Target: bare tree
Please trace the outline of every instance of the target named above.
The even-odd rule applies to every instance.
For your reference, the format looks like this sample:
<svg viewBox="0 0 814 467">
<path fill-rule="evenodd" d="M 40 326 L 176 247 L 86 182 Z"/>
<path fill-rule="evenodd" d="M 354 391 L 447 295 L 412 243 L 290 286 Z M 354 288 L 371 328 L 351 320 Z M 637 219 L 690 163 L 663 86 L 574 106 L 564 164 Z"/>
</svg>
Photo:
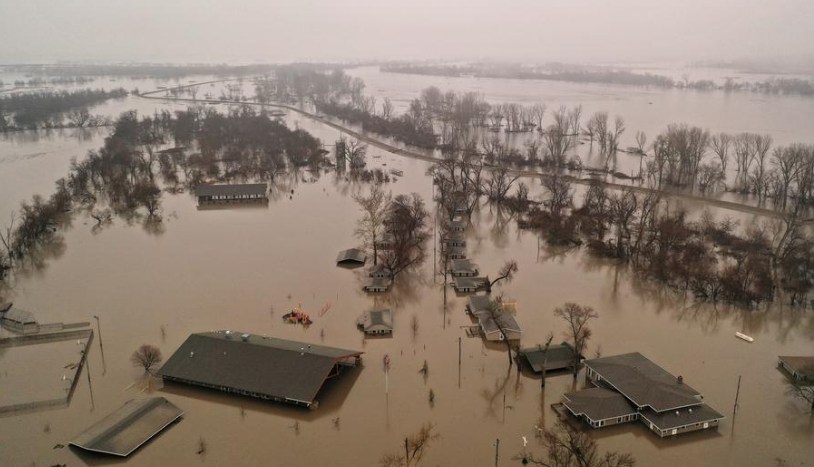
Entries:
<svg viewBox="0 0 814 467">
<path fill-rule="evenodd" d="M 409 467 L 418 465 L 433 441 L 437 440 L 441 435 L 434 433 L 435 425 L 431 423 L 423 424 L 417 432 L 404 439 L 403 453 L 393 454 L 386 454 L 380 459 L 379 464 L 382 467 Z"/>
<path fill-rule="evenodd" d="M 536 123 L 537 127 L 541 132 L 543 129 L 543 121 L 547 107 L 544 103 L 536 103 L 531 106 L 530 112 L 531 116 Z"/>
<path fill-rule="evenodd" d="M 76 126 L 81 128 L 87 125 L 91 118 L 91 115 L 87 107 L 83 107 L 81 108 L 73 109 L 68 112 L 68 120 Z"/>
<path fill-rule="evenodd" d="M 13 265 L 14 253 L 13 255 L 14 244 L 14 240 L 13 236 L 14 230 L 14 226 L 16 219 L 16 213 L 12 210 L 10 217 L 10 223 L 5 225 L 5 231 L 0 231 L 0 241 L 3 245 L 6 250 L 6 255 L 9 265 Z"/>
<path fill-rule="evenodd" d="M 487 185 L 489 199 L 499 203 L 504 201 L 513 184 L 519 179 L 519 176 L 512 177 L 508 175 L 508 169 L 501 166 L 500 168 L 492 172 L 491 178 L 486 180 L 486 187 Z"/>
<path fill-rule="evenodd" d="M 369 195 L 365 196 L 358 194 L 353 195 L 353 199 L 357 202 L 363 214 L 362 218 L 358 220 L 355 235 L 364 241 L 367 246 L 372 247 L 373 253 L 374 265 L 378 265 L 378 253 L 377 246 L 384 233 L 384 226 L 387 215 L 391 197 L 390 193 L 385 193 L 379 184 L 374 184 L 370 189 Z"/>
<path fill-rule="evenodd" d="M 722 168 L 725 173 L 726 170 L 730 146 L 731 146 L 732 137 L 726 133 L 717 133 L 710 138 L 710 147 L 719 159 Z"/>
<path fill-rule="evenodd" d="M 547 353 L 554 336 L 550 331 L 546 337 L 546 341 L 545 345 L 538 345 L 539 349 L 543 352 L 543 362 L 542 369 L 541 388 L 545 388 L 546 384 L 546 379 Z"/>
<path fill-rule="evenodd" d="M 153 366 L 162 362 L 163 358 L 160 349 L 152 345 L 144 344 L 131 354 L 131 362 L 136 366 L 143 367 L 145 371 L 149 372 Z"/>
<path fill-rule="evenodd" d="M 391 100 L 386 96 L 382 104 L 382 113 L 381 115 L 384 120 L 388 121 L 393 117 L 394 107 Z"/>
<path fill-rule="evenodd" d="M 492 287 L 499 282 L 504 280 L 509 283 L 514 277 L 518 271 L 518 265 L 516 260 L 508 260 L 500 269 L 497 274 L 497 277 L 489 282 L 487 286 L 487 292 L 491 292 Z"/>
<path fill-rule="evenodd" d="M 598 314 L 591 307 L 583 306 L 569 302 L 555 309 L 554 315 L 567 323 L 568 327 L 567 335 L 572 339 L 575 357 L 573 368 L 573 377 L 576 379 L 579 367 L 579 356 L 585 351 L 587 342 L 593 333 L 588 326 L 589 320 L 598 318 Z"/>
<path fill-rule="evenodd" d="M 552 430 L 545 430 L 543 435 L 544 443 L 548 451 L 545 457 L 538 457 L 531 453 L 523 452 L 514 457 L 525 465 L 530 464 L 545 467 L 634 467 L 636 463 L 632 455 L 628 453 L 609 452 L 604 454 L 599 454 L 597 442 L 587 432 L 575 429 L 560 419 Z"/>
<path fill-rule="evenodd" d="M 635 138 L 637 146 L 637 151 L 640 157 L 639 178 L 642 178 L 642 167 L 644 158 L 647 154 L 646 143 L 647 145 L 647 138 L 646 134 L 642 131 L 637 131 Z"/>
<path fill-rule="evenodd" d="M 557 174 L 552 175 L 544 175 L 542 178 L 542 183 L 549 197 L 543 204 L 547 206 L 553 216 L 561 217 L 566 209 L 570 208 L 573 202 L 573 192 L 571 189 L 571 183 L 565 178 Z"/>
<path fill-rule="evenodd" d="M 379 259 L 390 274 L 394 278 L 401 272 L 414 267 L 422 262 L 425 256 L 425 243 L 430 237 L 427 221 L 429 215 L 424 205 L 423 199 L 416 192 L 409 195 L 397 195 L 390 204 L 385 222 L 393 239 L 392 248 L 379 252 Z"/>
</svg>

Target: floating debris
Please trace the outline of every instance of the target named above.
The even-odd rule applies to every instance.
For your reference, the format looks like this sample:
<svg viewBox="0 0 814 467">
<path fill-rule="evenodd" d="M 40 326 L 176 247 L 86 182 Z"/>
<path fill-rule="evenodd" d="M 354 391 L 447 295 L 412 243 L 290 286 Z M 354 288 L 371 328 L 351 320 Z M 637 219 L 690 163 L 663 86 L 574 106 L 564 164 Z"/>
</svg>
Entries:
<svg viewBox="0 0 814 467">
<path fill-rule="evenodd" d="M 735 332 L 735 336 L 741 339 L 750 343 L 754 342 L 754 338 L 739 332 Z"/>
<path fill-rule="evenodd" d="M 285 323 L 294 324 L 300 324 L 306 328 L 312 324 L 313 322 L 308 314 L 301 310 L 301 302 L 297 307 L 293 308 L 290 312 L 285 314 L 282 318 Z"/>
</svg>

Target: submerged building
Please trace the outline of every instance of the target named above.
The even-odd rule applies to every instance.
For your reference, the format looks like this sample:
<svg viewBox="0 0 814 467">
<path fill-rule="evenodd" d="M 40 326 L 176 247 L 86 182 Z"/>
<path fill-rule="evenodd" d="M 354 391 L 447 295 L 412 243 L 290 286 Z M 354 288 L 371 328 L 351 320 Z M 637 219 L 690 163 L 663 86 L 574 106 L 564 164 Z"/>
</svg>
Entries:
<svg viewBox="0 0 814 467">
<path fill-rule="evenodd" d="M 562 415 L 569 414 L 584 421 L 592 427 L 599 428 L 639 420 L 658 436 L 663 437 L 694 431 L 717 427 L 724 416 L 705 404 L 700 393 L 686 384 L 681 376 L 676 377 L 637 352 L 585 361 L 587 381 L 595 387 L 565 394 L 563 403 L 554 405 Z"/>
<path fill-rule="evenodd" d="M 223 184 L 201 185 L 195 187 L 195 194 L 198 200 L 199 205 L 231 203 L 268 202 L 267 186 L 264 182 L 260 184 Z"/>
<path fill-rule="evenodd" d="M 256 335 L 236 333 L 231 331 L 217 331 L 192 334 L 159 370 L 157 374 L 165 380 L 215 389 L 226 392 L 313 408 L 318 407 L 317 396 L 326 381 L 341 374 L 343 369 L 356 366 L 361 358 L 362 352 Z"/>
</svg>

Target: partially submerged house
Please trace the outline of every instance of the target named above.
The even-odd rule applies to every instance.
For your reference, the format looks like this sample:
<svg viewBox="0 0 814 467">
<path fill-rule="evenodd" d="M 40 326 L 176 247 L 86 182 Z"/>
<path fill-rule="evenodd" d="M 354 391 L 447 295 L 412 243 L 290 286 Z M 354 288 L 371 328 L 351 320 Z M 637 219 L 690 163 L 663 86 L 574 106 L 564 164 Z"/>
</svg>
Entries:
<svg viewBox="0 0 814 467">
<path fill-rule="evenodd" d="M 357 249 L 353 248 L 351 249 L 343 250 L 338 253 L 336 261 L 338 265 L 361 265 L 365 264 L 367 257 L 366 253 L 364 251 Z"/>
<path fill-rule="evenodd" d="M 454 259 L 450 261 L 449 260 L 447 272 L 454 277 L 474 277 L 478 275 L 479 271 L 477 265 L 469 259 Z"/>
<path fill-rule="evenodd" d="M 226 392 L 313 408 L 318 407 L 317 396 L 326 381 L 341 374 L 343 369 L 356 366 L 363 352 L 268 337 L 224 331 L 192 333 L 157 373 L 165 380 L 215 389 Z"/>
<path fill-rule="evenodd" d="M 814 383 L 814 357 L 788 356 L 778 356 L 780 367 L 788 372 L 794 382 L 803 383 Z"/>
<path fill-rule="evenodd" d="M 583 420 L 591 426 L 597 428 L 639 420 L 660 437 L 671 436 L 683 433 L 717 427 L 724 416 L 705 404 L 700 393 L 684 383 L 682 376 L 674 376 L 639 353 L 631 353 L 585 361 L 587 380 L 593 384 L 593 388 L 566 394 L 561 407 L 573 416 Z"/>
<path fill-rule="evenodd" d="M 367 292 L 374 293 L 380 293 L 387 292 L 392 284 L 392 280 L 388 278 L 382 278 L 372 277 L 368 283 L 363 286 L 363 290 Z"/>
<path fill-rule="evenodd" d="M 514 315 L 507 312 L 500 312 L 493 317 L 491 313 L 482 313 L 478 316 L 478 320 L 482 335 L 489 341 L 518 341 L 522 336 L 522 331 Z"/>
<path fill-rule="evenodd" d="M 446 236 L 441 240 L 443 244 L 449 247 L 466 247 L 466 240 L 464 236 L 459 233 L 457 233 Z"/>
<path fill-rule="evenodd" d="M 545 346 L 538 346 L 520 349 L 517 354 L 522 358 L 525 359 L 534 372 L 538 373 L 568 369 L 573 367 L 575 362 L 585 360 L 581 354 L 577 357 L 573 347 L 566 342 L 556 345 L 550 345 L 546 351 Z"/>
<path fill-rule="evenodd" d="M 368 275 L 373 278 L 384 279 L 391 279 L 392 275 L 391 271 L 386 268 L 383 264 L 379 263 L 371 268 Z"/>
<path fill-rule="evenodd" d="M 488 277 L 454 277 L 452 281 L 452 286 L 457 293 L 474 293 L 479 291 L 488 289 L 489 281 Z"/>
<path fill-rule="evenodd" d="M 485 312 L 489 312 L 489 307 L 492 301 L 491 297 L 487 295 L 471 295 L 467 297 L 466 312 L 472 316 L 476 316 L 481 313 Z"/>
<path fill-rule="evenodd" d="M 467 259 L 466 251 L 466 247 L 443 245 L 443 251 L 446 255 L 448 259 L 452 260 L 459 259 Z"/>
<path fill-rule="evenodd" d="M 195 194 L 198 200 L 199 205 L 231 203 L 245 203 L 268 202 L 267 186 L 264 182 L 259 184 L 221 184 L 199 185 L 195 187 Z"/>
<path fill-rule="evenodd" d="M 467 226 L 467 222 L 463 216 L 457 215 L 447 224 L 449 230 L 452 232 L 464 232 Z"/>
<path fill-rule="evenodd" d="M 120 408 L 90 427 L 68 443 L 85 450 L 122 457 L 126 457 L 183 415 L 183 411 L 163 397 L 154 397 L 147 399 L 130 401 Z"/>
<path fill-rule="evenodd" d="M 393 329 L 392 312 L 388 309 L 383 310 L 378 310 L 366 311 L 363 315 L 357 322 L 357 326 L 362 329 L 365 334 L 374 335 L 392 335 Z"/>
<path fill-rule="evenodd" d="M 18 333 L 33 333 L 39 331 L 39 325 L 31 312 L 13 307 L 11 302 L 0 304 L 0 326 Z"/>
</svg>

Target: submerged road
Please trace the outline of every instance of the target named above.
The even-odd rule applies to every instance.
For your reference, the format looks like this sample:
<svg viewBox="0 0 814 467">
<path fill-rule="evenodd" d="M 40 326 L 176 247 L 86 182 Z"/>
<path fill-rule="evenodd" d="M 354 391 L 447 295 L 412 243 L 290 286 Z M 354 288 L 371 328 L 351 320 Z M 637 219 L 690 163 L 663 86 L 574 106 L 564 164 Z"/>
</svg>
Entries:
<svg viewBox="0 0 814 467">
<path fill-rule="evenodd" d="M 407 150 L 390 144 L 337 123 L 324 117 L 290 105 L 278 103 L 261 104 L 256 102 L 247 102 L 231 100 L 208 100 L 181 98 L 159 97 L 154 94 L 206 84 L 236 80 L 231 78 L 190 84 L 168 89 L 157 90 L 139 94 L 136 96 L 148 99 L 168 100 L 193 103 L 250 105 L 272 107 L 289 110 L 300 114 L 308 118 L 352 136 L 356 139 L 393 154 L 434 163 L 440 161 L 436 157 Z M 761 207 L 669 190 L 661 190 L 663 196 L 709 205 L 717 208 L 772 218 L 783 218 L 783 213 L 775 210 Z M 598 183 L 607 188 L 615 190 L 622 190 L 629 189 L 637 193 L 648 194 L 657 191 L 650 188 L 595 179 L 577 177 L 570 175 L 560 175 L 565 179 L 572 183 L 583 185 Z M 510 169 L 509 173 L 514 176 L 540 178 L 554 175 L 548 172 L 528 170 Z M 488 170 L 497 170 L 495 166 L 484 166 Z M 805 222 L 814 221 L 810 219 Z"/>
</svg>

